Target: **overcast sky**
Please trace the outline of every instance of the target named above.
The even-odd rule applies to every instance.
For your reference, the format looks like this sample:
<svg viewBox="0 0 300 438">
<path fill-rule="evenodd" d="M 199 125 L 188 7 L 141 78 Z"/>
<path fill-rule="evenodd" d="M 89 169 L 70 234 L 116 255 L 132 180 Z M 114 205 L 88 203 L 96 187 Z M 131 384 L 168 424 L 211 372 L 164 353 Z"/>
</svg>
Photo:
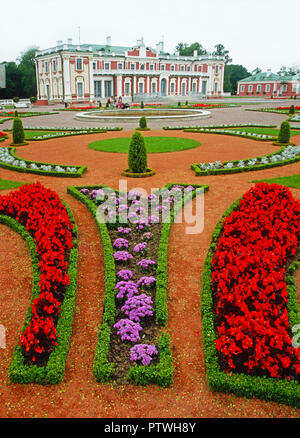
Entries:
<svg viewBox="0 0 300 438">
<path fill-rule="evenodd" d="M 135 45 L 137 40 L 143 36 L 146 45 L 155 48 L 156 43 L 163 37 L 166 51 L 173 53 L 177 44 L 181 42 L 191 43 L 198 42 L 211 52 L 216 44 L 221 43 L 229 50 L 233 63 L 245 65 L 250 71 L 259 66 L 264 70 L 271 68 L 275 73 L 282 66 L 300 65 L 300 53 L 299 46 L 300 0 L 294 0 L 200 0 L 36 0 L 12 0 L 3 2 L 1 10 L 0 41 L 0 61 L 15 61 L 21 52 L 34 45 L 44 49 L 55 46 L 57 39 L 66 42 L 67 38 L 73 38 L 73 42 L 77 44 L 79 40 L 79 26 L 81 43 L 97 44 L 105 44 L 106 36 L 111 36 L 112 45 Z"/>
</svg>

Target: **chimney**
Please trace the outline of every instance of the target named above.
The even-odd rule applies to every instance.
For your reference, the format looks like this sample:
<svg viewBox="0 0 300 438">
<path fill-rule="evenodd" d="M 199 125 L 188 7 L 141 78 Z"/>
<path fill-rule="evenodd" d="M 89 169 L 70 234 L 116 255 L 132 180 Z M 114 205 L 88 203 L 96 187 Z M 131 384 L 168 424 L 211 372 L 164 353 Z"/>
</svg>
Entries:
<svg viewBox="0 0 300 438">
<path fill-rule="evenodd" d="M 72 38 L 68 38 L 67 40 L 67 44 L 70 45 L 72 45 Z"/>
<path fill-rule="evenodd" d="M 137 46 L 140 47 L 141 45 L 141 39 L 138 39 L 137 42 Z"/>
<path fill-rule="evenodd" d="M 198 55 L 197 50 L 194 50 L 193 52 L 193 56 L 196 57 L 197 57 L 197 53 Z"/>
<path fill-rule="evenodd" d="M 111 38 L 112 37 L 108 36 L 106 38 L 106 46 L 111 46 Z"/>
<path fill-rule="evenodd" d="M 57 46 L 62 45 L 63 41 L 61 40 L 57 40 L 56 46 L 57 44 Z"/>
</svg>

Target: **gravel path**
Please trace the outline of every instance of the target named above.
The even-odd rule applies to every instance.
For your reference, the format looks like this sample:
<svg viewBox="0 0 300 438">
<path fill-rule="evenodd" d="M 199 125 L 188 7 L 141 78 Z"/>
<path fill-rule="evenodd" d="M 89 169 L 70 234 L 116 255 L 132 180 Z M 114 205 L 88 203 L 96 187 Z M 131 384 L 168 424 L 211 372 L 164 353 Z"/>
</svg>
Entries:
<svg viewBox="0 0 300 438">
<path fill-rule="evenodd" d="M 74 213 L 79 233 L 79 251 L 78 286 L 73 331 L 64 380 L 59 386 L 20 385 L 7 384 L 7 371 L 13 349 L 18 338 L 18 332 L 23 323 L 31 286 L 31 272 L 28 251 L 21 238 L 0 225 L 0 261 L 2 269 L 0 280 L 0 310 L 1 322 L 7 326 L 7 350 L 0 350 L 0 417 L 7 417 L 129 417 L 166 418 L 187 417 L 300 417 L 300 410 L 258 400 L 240 398 L 230 394 L 212 393 L 206 384 L 200 314 L 202 268 L 213 229 L 226 208 L 250 188 L 252 180 L 300 173 L 299 163 L 257 172 L 228 175 L 196 177 L 189 167 L 193 162 L 247 158 L 272 152 L 277 148 L 269 143 L 226 136 L 177 132 L 150 131 L 144 135 L 164 135 L 193 138 L 201 142 L 201 147 L 180 152 L 149 155 L 149 166 L 156 170 L 156 176 L 139 180 L 127 179 L 129 189 L 139 186 L 148 190 L 153 187 L 160 187 L 168 182 L 209 184 L 210 190 L 205 196 L 205 221 L 204 232 L 198 235 L 185 235 L 185 224 L 174 224 L 170 236 L 168 260 L 169 329 L 173 348 L 175 370 L 174 383 L 171 387 L 163 390 L 155 386 L 145 388 L 132 385 L 115 388 L 108 384 L 100 386 L 93 378 L 92 369 L 97 339 L 98 325 L 102 314 L 104 290 L 104 268 L 101 242 L 93 218 L 84 206 L 65 192 L 68 185 L 104 184 L 118 188 L 121 171 L 126 167 L 127 155 L 99 152 L 88 149 L 88 143 L 97 139 L 130 135 L 127 131 L 34 142 L 16 152 L 22 157 L 62 164 L 82 164 L 88 166 L 88 172 L 80 179 L 45 177 L 19 173 L 0 169 L 0 178 L 26 182 L 40 181 L 44 185 L 53 189 L 68 202 Z M 247 112 L 246 115 L 265 116 L 270 120 L 275 115 Z M 237 112 L 239 109 L 216 110 L 214 114 Z M 300 199 L 300 191 L 293 189 L 294 198 Z M 2 145 L 8 145 L 10 140 L 6 140 Z"/>
</svg>

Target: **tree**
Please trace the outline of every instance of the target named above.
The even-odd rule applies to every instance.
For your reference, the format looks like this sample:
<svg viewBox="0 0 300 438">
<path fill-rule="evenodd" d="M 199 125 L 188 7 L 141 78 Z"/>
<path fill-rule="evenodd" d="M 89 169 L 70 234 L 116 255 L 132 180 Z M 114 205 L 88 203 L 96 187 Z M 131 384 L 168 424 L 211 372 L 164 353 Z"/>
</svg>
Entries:
<svg viewBox="0 0 300 438">
<path fill-rule="evenodd" d="M 143 173 L 147 171 L 147 152 L 145 144 L 144 138 L 139 131 L 135 131 L 131 138 L 128 154 L 128 167 L 131 173 Z"/>
<path fill-rule="evenodd" d="M 14 117 L 13 122 L 12 132 L 13 140 L 13 144 L 23 144 L 24 142 L 24 131 L 22 121 L 19 117 Z"/>
<path fill-rule="evenodd" d="M 15 62 L 6 62 L 2 64 L 6 65 L 5 66 L 6 74 L 6 88 L 0 89 L 0 98 L 5 99 L 9 99 L 22 94 L 21 77 L 20 72 L 18 69 L 18 67 Z"/>
<path fill-rule="evenodd" d="M 237 90 L 237 85 L 238 81 L 247 77 L 251 75 L 250 74 L 246 68 L 244 66 L 235 64 L 227 65 L 229 64 L 225 65 L 224 80 L 224 90 L 225 92 L 229 92 L 233 94 L 236 94 Z"/>
<path fill-rule="evenodd" d="M 231 62 L 232 60 L 229 56 L 229 50 L 226 50 L 224 46 L 220 43 L 214 46 L 215 50 L 213 53 L 214 55 L 219 56 L 223 56 L 225 59 L 225 64 L 227 64 Z"/>
<path fill-rule="evenodd" d="M 197 55 L 203 55 L 207 54 L 207 52 L 201 44 L 197 42 L 196 42 L 189 45 L 186 43 L 180 43 L 176 46 L 176 50 L 179 51 L 179 55 L 184 56 L 193 56 L 194 52 L 194 50 L 197 50 Z"/>
<path fill-rule="evenodd" d="M 22 91 L 22 95 L 19 97 L 28 97 L 36 95 L 36 78 L 35 65 L 34 60 L 37 47 L 32 47 L 23 52 L 17 60 L 18 64 L 18 69 L 21 75 Z"/>
<path fill-rule="evenodd" d="M 143 129 L 147 128 L 147 124 L 146 117 L 144 116 L 142 116 L 139 121 L 139 126 L 142 130 Z"/>
</svg>

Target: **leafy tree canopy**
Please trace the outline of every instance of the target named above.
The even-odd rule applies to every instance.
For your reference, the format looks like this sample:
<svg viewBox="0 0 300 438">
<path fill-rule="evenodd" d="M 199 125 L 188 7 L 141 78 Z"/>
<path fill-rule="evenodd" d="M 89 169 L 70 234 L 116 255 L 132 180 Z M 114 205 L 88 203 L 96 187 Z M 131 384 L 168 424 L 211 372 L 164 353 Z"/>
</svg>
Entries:
<svg viewBox="0 0 300 438">
<path fill-rule="evenodd" d="M 179 51 L 179 55 L 184 56 L 193 56 L 194 52 L 194 50 L 197 50 L 197 55 L 203 55 L 207 54 L 207 52 L 203 46 L 199 43 L 197 42 L 190 44 L 180 42 L 176 47 L 176 51 Z"/>
</svg>

